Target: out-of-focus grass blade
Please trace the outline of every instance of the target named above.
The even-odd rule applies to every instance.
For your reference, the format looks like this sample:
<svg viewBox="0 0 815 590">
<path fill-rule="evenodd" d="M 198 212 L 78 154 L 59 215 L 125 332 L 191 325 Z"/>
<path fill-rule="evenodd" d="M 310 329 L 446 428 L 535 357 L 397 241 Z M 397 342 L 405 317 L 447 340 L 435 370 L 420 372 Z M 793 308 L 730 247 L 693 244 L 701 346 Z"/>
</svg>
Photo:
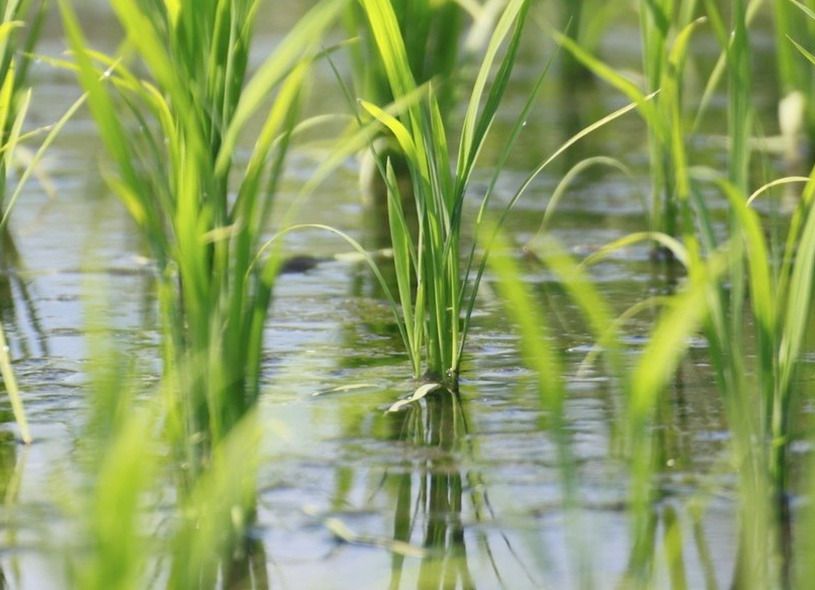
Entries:
<svg viewBox="0 0 815 590">
<path fill-rule="evenodd" d="M 0 373 L 12 406 L 12 410 L 19 428 L 21 437 L 24 443 L 30 444 L 32 439 L 15 375 L 13 370 L 3 327 L 0 324 Z"/>
</svg>

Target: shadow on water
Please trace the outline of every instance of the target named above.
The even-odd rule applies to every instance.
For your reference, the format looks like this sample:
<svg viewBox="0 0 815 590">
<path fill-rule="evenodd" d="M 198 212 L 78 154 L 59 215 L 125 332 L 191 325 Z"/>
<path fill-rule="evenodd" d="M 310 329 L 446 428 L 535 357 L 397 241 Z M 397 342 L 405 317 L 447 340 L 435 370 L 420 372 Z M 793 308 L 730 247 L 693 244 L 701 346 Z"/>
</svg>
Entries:
<svg viewBox="0 0 815 590">
<path fill-rule="evenodd" d="M 265 547 L 261 539 L 253 535 L 250 531 L 234 548 L 230 561 L 224 564 L 224 578 L 222 586 L 223 590 L 268 590 L 270 585 L 267 567 L 267 556 Z"/>
</svg>

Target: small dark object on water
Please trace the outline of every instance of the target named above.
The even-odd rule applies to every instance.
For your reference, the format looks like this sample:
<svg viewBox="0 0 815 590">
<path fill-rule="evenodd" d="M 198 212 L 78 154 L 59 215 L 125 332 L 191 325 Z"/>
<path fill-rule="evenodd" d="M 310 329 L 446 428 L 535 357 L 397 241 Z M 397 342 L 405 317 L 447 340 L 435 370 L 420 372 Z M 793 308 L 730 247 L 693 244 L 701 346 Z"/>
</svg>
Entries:
<svg viewBox="0 0 815 590">
<path fill-rule="evenodd" d="M 279 274 L 284 274 L 303 273 L 312 269 L 322 262 L 326 261 L 328 259 L 305 255 L 298 255 L 284 260 L 280 268 Z"/>
<path fill-rule="evenodd" d="M 675 257 L 672 251 L 667 247 L 660 245 L 656 245 L 651 251 L 649 255 L 650 260 L 654 263 L 672 263 L 675 261 Z"/>
</svg>

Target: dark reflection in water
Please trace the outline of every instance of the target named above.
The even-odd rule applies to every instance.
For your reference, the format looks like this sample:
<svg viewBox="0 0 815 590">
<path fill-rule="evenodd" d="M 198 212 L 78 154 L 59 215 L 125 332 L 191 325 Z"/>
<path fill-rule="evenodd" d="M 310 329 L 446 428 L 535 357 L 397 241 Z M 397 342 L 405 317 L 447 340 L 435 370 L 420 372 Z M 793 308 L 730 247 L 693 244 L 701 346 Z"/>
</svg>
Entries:
<svg viewBox="0 0 815 590">
<path fill-rule="evenodd" d="M 0 287 L 0 320 L 5 328 L 11 330 L 15 336 L 13 343 L 18 346 L 22 357 L 30 357 L 35 354 L 33 344 L 36 344 L 39 354 L 46 357 L 49 353 L 46 333 L 41 324 L 34 301 L 27 283 L 18 275 L 22 265 L 21 256 L 16 245 L 14 238 L 7 225 L 0 229 Z M 22 313 L 26 315 L 36 336 L 36 343 L 31 342 L 21 324 L 20 317 Z M 17 300 L 22 304 L 22 309 L 17 308 Z"/>
<path fill-rule="evenodd" d="M 224 581 L 221 587 L 225 590 L 266 590 L 270 587 L 267 566 L 267 557 L 265 547 L 261 539 L 249 533 L 234 549 L 232 557 L 228 564 L 224 564 Z"/>
<path fill-rule="evenodd" d="M 13 520 L 13 512 L 18 499 L 21 479 L 25 464 L 25 452 L 18 456 L 17 445 L 14 435 L 8 431 L 0 431 L 0 497 L 3 501 L 3 505 L 0 520 L 0 527 L 4 532 L 4 542 L 12 547 L 16 542 L 16 526 Z M 19 579 L 19 571 L 13 572 L 11 578 L 4 568 L 0 566 L 0 588 L 6 588 L 11 587 L 10 581 Z M 0 423 L 7 423 L 15 421 L 10 411 L 0 411 Z M 12 561 L 12 569 L 17 570 Z M 5 395 L 4 389 L 0 395 Z"/>
<path fill-rule="evenodd" d="M 468 452 L 470 435 L 466 408 L 458 394 L 442 393 L 430 395 L 425 400 L 393 416 L 394 436 L 420 452 L 404 472 L 387 474 L 384 487 L 395 491 L 395 504 L 393 520 L 393 540 L 425 549 L 418 570 L 417 589 L 456 588 L 466 589 L 479 587 L 471 572 L 467 541 L 472 535 L 465 535 L 464 508 L 467 502 L 477 524 L 491 517 L 491 509 L 480 474 L 462 469 L 460 457 Z M 402 587 L 407 557 L 394 551 L 391 561 L 390 589 L 395 590 Z M 476 537 L 484 553 L 490 557 L 493 572 L 502 586 L 501 572 L 493 557 L 486 535 L 477 531 Z M 512 572 L 518 573 L 515 565 Z"/>
<path fill-rule="evenodd" d="M 399 435 L 401 439 L 428 449 L 427 456 L 414 464 L 414 470 L 393 476 L 398 490 L 394 515 L 394 539 L 408 543 L 418 526 L 423 547 L 429 551 L 421 564 L 418 587 L 422 588 L 475 587 L 467 563 L 467 551 L 461 519 L 462 507 L 462 478 L 454 453 L 459 443 L 466 434 L 467 424 L 462 406 L 457 396 L 444 393 L 430 397 L 423 406 L 416 406 L 404 415 Z M 403 555 L 393 555 L 390 588 L 399 589 L 404 560 Z"/>
</svg>

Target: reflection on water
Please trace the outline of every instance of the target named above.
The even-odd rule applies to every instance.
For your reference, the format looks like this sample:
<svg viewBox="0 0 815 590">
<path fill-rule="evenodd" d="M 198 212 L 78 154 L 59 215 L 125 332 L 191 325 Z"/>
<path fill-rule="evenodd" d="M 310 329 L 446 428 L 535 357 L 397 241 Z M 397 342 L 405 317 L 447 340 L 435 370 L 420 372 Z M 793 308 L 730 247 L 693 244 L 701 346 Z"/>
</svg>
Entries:
<svg viewBox="0 0 815 590">
<path fill-rule="evenodd" d="M 25 465 L 25 451 L 18 455 L 17 450 L 17 443 L 13 434 L 3 429 L 0 433 L 0 500 L 2 504 L 0 511 L 0 539 L 3 546 L 14 546 L 17 542 L 16 525 L 14 514 L 19 497 L 21 480 Z M 20 579 L 19 563 L 15 560 L 10 560 L 8 566 L 0 563 L 0 588 L 7 588 Z M 11 413 L 3 410 L 0 414 L 0 423 L 12 423 L 15 419 Z"/>
<path fill-rule="evenodd" d="M 13 335 L 11 344 L 17 347 L 20 356 L 27 358 L 35 355 L 48 356 L 48 342 L 46 333 L 39 318 L 34 300 L 27 283 L 19 274 L 25 266 L 10 229 L 7 225 L 0 228 L 0 279 L 0 320 L 9 334 Z M 27 319 L 29 326 L 20 325 L 21 317 Z M 35 342 L 29 335 L 31 329 L 35 334 Z"/>
<path fill-rule="evenodd" d="M 422 402 L 394 415 L 391 424 L 396 438 L 419 451 L 409 467 L 397 473 L 386 473 L 382 485 L 394 495 L 393 526 L 393 540 L 425 549 L 419 561 L 415 587 L 419 589 L 448 588 L 475 588 L 486 583 L 476 584 L 469 562 L 473 547 L 468 548 L 465 527 L 477 528 L 493 518 L 486 488 L 478 472 L 460 463 L 471 463 L 469 422 L 465 404 L 458 394 L 443 392 L 430 395 Z M 491 538 L 478 531 L 471 539 L 477 539 L 482 551 L 475 553 L 481 559 L 485 553 L 490 558 L 496 583 L 502 583 L 504 575 L 516 576 L 520 562 L 511 565 L 511 572 L 501 572 L 501 566 L 492 559 Z M 393 590 L 406 587 L 403 580 L 407 556 L 395 551 L 391 559 L 391 573 L 389 587 Z M 475 522 L 465 524 L 466 514 L 471 514 Z"/>
<path fill-rule="evenodd" d="M 225 571 L 222 587 L 225 590 L 268 590 L 270 587 L 267 566 L 267 557 L 264 544 L 261 539 L 249 536 L 240 542 L 239 546 L 235 548 L 231 562 L 224 567 Z"/>
<path fill-rule="evenodd" d="M 467 419 L 458 396 L 446 392 L 430 396 L 425 403 L 415 405 L 394 420 L 399 439 L 422 448 L 427 456 L 414 462 L 412 469 L 401 474 L 387 476 L 388 482 L 397 492 L 394 514 L 393 538 L 409 544 L 414 540 L 428 551 L 421 562 L 418 584 L 420 588 L 474 587 L 467 561 L 467 549 L 463 534 L 462 513 L 462 476 L 455 454 L 467 433 Z M 392 575 L 389 587 L 394 590 L 400 587 L 404 556 L 394 555 L 392 559 Z"/>
</svg>

